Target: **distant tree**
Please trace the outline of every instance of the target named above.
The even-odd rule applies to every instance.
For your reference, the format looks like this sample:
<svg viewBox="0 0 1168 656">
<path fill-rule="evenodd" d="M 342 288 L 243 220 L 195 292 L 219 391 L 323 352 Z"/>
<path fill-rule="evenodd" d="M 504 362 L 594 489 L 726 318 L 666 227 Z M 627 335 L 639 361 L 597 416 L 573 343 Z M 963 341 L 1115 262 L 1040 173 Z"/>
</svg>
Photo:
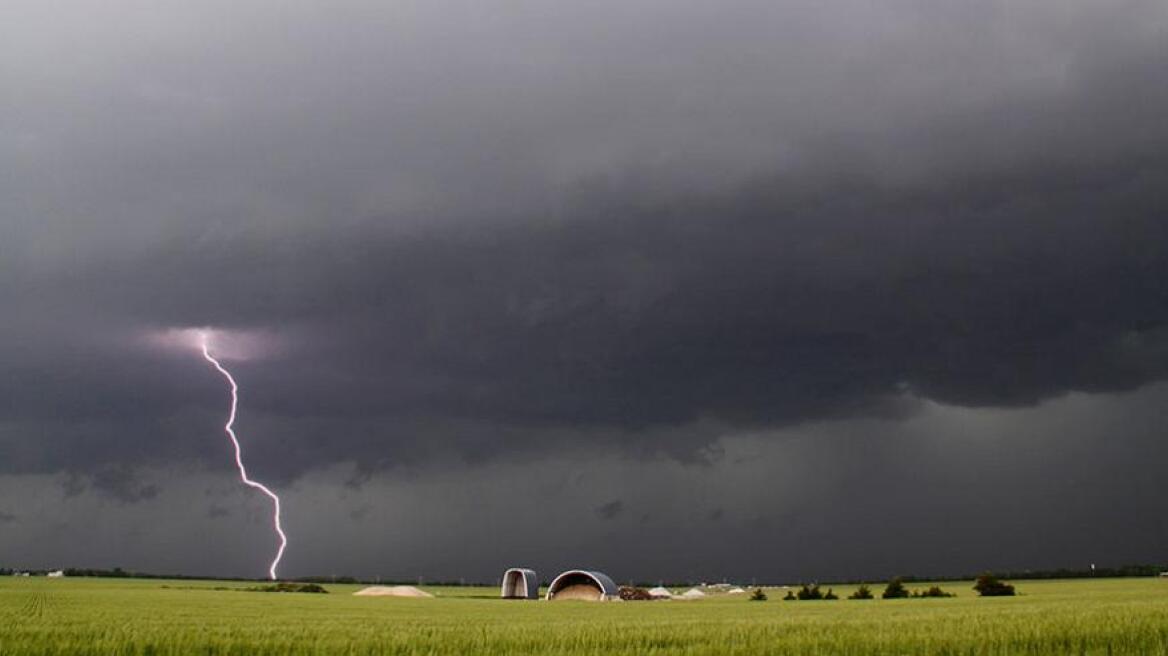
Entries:
<svg viewBox="0 0 1168 656">
<path fill-rule="evenodd" d="M 1001 581 L 992 574 L 987 572 L 979 577 L 973 587 L 979 594 L 979 596 L 1015 596 L 1016 592 L 1014 586 Z"/>
<path fill-rule="evenodd" d="M 900 577 L 898 577 L 891 580 L 887 585 L 882 595 L 882 598 L 887 599 L 905 598 L 909 597 L 909 592 L 905 587 L 903 581 Z"/>
<path fill-rule="evenodd" d="M 767 595 L 762 588 L 755 588 L 751 594 L 749 598 L 750 601 L 765 601 L 768 599 Z"/>
<path fill-rule="evenodd" d="M 861 584 L 856 591 L 849 595 L 848 599 L 864 600 L 873 599 L 874 597 L 869 587 L 865 584 Z"/>
<path fill-rule="evenodd" d="M 953 597 L 956 595 L 944 591 L 938 586 L 932 586 L 927 589 L 922 591 L 920 590 L 913 591 L 912 597 L 917 598 L 944 598 Z"/>
<path fill-rule="evenodd" d="M 833 591 L 830 587 L 827 592 L 824 594 L 823 599 L 828 600 L 838 600 L 839 598 Z"/>
<path fill-rule="evenodd" d="M 797 598 L 793 590 L 788 590 L 786 594 L 783 598 L 783 600 L 788 601 L 796 600 Z"/>
<path fill-rule="evenodd" d="M 273 585 L 249 587 L 244 590 L 258 592 L 297 593 L 304 593 L 327 594 L 327 590 L 318 584 L 312 583 L 280 582 Z"/>
<path fill-rule="evenodd" d="M 799 600 L 821 600 L 825 598 L 818 584 L 811 586 L 804 584 L 796 595 Z"/>
</svg>

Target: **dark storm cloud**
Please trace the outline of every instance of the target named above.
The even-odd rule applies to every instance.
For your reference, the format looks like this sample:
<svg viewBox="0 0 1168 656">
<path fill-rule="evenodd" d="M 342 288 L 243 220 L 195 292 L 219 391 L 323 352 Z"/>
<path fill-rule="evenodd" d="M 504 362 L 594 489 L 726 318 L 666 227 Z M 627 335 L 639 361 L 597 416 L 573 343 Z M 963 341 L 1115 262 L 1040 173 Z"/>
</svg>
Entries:
<svg viewBox="0 0 1168 656">
<path fill-rule="evenodd" d="M 603 504 L 595 508 L 595 512 L 596 516 L 603 520 L 611 520 L 622 514 L 625 509 L 624 502 L 618 499 Z"/>
<path fill-rule="evenodd" d="M 155 498 L 159 493 L 159 485 L 142 481 L 137 472 L 127 465 L 102 467 L 91 476 L 91 486 L 100 493 L 123 503 L 132 503 Z"/>
<path fill-rule="evenodd" d="M 142 481 L 139 473 L 135 466 L 138 462 L 118 464 L 104 464 L 98 462 L 82 468 L 92 471 L 83 474 L 74 469 L 59 482 L 62 492 L 66 498 L 78 497 L 91 490 L 101 497 L 125 504 L 153 499 L 158 495 L 159 485 Z"/>
<path fill-rule="evenodd" d="M 228 517 L 231 515 L 231 511 L 217 504 L 211 504 L 208 508 L 206 514 L 206 518 L 212 518 Z"/>
<path fill-rule="evenodd" d="M 80 475 L 76 473 L 69 473 L 60 483 L 62 491 L 66 499 L 77 497 L 83 494 L 88 489 L 87 481 Z"/>
<path fill-rule="evenodd" d="M 288 343 L 278 357 L 234 364 L 244 386 L 246 430 L 263 474 L 291 477 L 336 461 L 357 460 L 366 473 L 394 463 L 460 458 L 474 461 L 596 446 L 707 463 L 719 457 L 711 440 L 727 432 L 858 416 L 907 417 L 922 399 L 975 407 L 1023 406 L 1073 391 L 1130 390 L 1168 373 L 1168 198 L 1168 54 L 1163 47 L 1164 10 L 1152 2 L 1100 9 L 1063 3 L 1019 9 L 899 1 L 883 7 L 736 3 L 714 9 L 675 3 L 567 9 L 382 8 L 347 2 L 323 15 L 305 9 L 265 13 L 259 4 L 217 15 L 213 9 L 111 10 L 100 20 L 59 25 L 31 5 L 7 42 L 4 138 L 0 299 L 13 319 L 0 329 L 0 444 L 5 472 L 83 471 L 95 488 L 129 501 L 157 491 L 118 476 L 125 465 L 224 457 L 216 432 L 225 395 L 220 382 L 194 354 L 163 354 L 133 340 L 144 329 L 194 325 L 266 329 Z M 56 54 L 54 38 L 78 41 L 89 57 Z"/>
</svg>

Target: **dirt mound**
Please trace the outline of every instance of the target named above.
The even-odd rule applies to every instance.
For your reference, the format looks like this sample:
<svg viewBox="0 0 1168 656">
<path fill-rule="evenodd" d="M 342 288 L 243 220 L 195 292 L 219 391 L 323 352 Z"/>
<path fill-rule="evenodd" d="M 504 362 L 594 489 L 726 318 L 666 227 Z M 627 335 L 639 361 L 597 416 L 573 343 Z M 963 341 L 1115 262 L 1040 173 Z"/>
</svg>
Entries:
<svg viewBox="0 0 1168 656">
<path fill-rule="evenodd" d="M 399 597 L 422 598 L 432 598 L 433 595 L 412 586 L 371 586 L 353 593 L 356 596 L 386 596 Z"/>
</svg>

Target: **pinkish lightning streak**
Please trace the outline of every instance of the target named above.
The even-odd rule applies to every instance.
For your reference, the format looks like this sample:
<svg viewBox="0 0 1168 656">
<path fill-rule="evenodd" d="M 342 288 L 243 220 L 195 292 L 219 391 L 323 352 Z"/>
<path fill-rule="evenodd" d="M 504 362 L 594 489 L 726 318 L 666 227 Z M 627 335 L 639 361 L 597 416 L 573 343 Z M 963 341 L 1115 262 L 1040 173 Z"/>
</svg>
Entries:
<svg viewBox="0 0 1168 656">
<path fill-rule="evenodd" d="M 274 528 L 280 539 L 280 545 L 275 557 L 270 566 L 269 573 L 271 580 L 277 580 L 277 567 L 287 545 L 287 538 L 281 526 L 281 515 L 280 500 L 278 496 L 268 488 L 262 484 L 249 478 L 242 460 L 241 447 L 233 428 L 236 417 L 238 401 L 238 385 L 230 373 L 210 354 L 207 342 L 205 338 L 201 342 L 202 353 L 205 359 L 213 365 L 229 382 L 231 391 L 231 401 L 229 417 L 224 427 L 234 446 L 236 463 L 243 483 L 261 491 L 272 500 L 274 507 L 273 520 Z"/>
</svg>

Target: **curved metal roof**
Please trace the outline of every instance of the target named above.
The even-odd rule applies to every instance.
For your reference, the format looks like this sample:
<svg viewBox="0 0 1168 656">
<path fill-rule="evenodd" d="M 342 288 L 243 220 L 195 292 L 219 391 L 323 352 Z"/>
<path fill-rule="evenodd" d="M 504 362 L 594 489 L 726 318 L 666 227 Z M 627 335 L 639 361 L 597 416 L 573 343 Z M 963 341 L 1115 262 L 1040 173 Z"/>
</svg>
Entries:
<svg viewBox="0 0 1168 656">
<path fill-rule="evenodd" d="M 501 591 L 502 598 L 519 598 L 538 599 L 539 584 L 536 572 L 532 569 L 520 568 L 510 568 L 504 573 Z M 522 582 L 522 590 L 516 584 Z M 512 579 L 519 579 L 513 583 Z"/>
<path fill-rule="evenodd" d="M 563 581 L 567 578 L 575 576 L 584 576 L 591 579 L 600 588 L 603 598 L 607 599 L 614 598 L 619 598 L 619 591 L 617 586 L 609 576 L 601 572 L 589 570 L 574 569 L 563 572 L 556 577 L 549 586 L 546 599 L 551 600 L 555 595 L 563 586 Z"/>
</svg>

